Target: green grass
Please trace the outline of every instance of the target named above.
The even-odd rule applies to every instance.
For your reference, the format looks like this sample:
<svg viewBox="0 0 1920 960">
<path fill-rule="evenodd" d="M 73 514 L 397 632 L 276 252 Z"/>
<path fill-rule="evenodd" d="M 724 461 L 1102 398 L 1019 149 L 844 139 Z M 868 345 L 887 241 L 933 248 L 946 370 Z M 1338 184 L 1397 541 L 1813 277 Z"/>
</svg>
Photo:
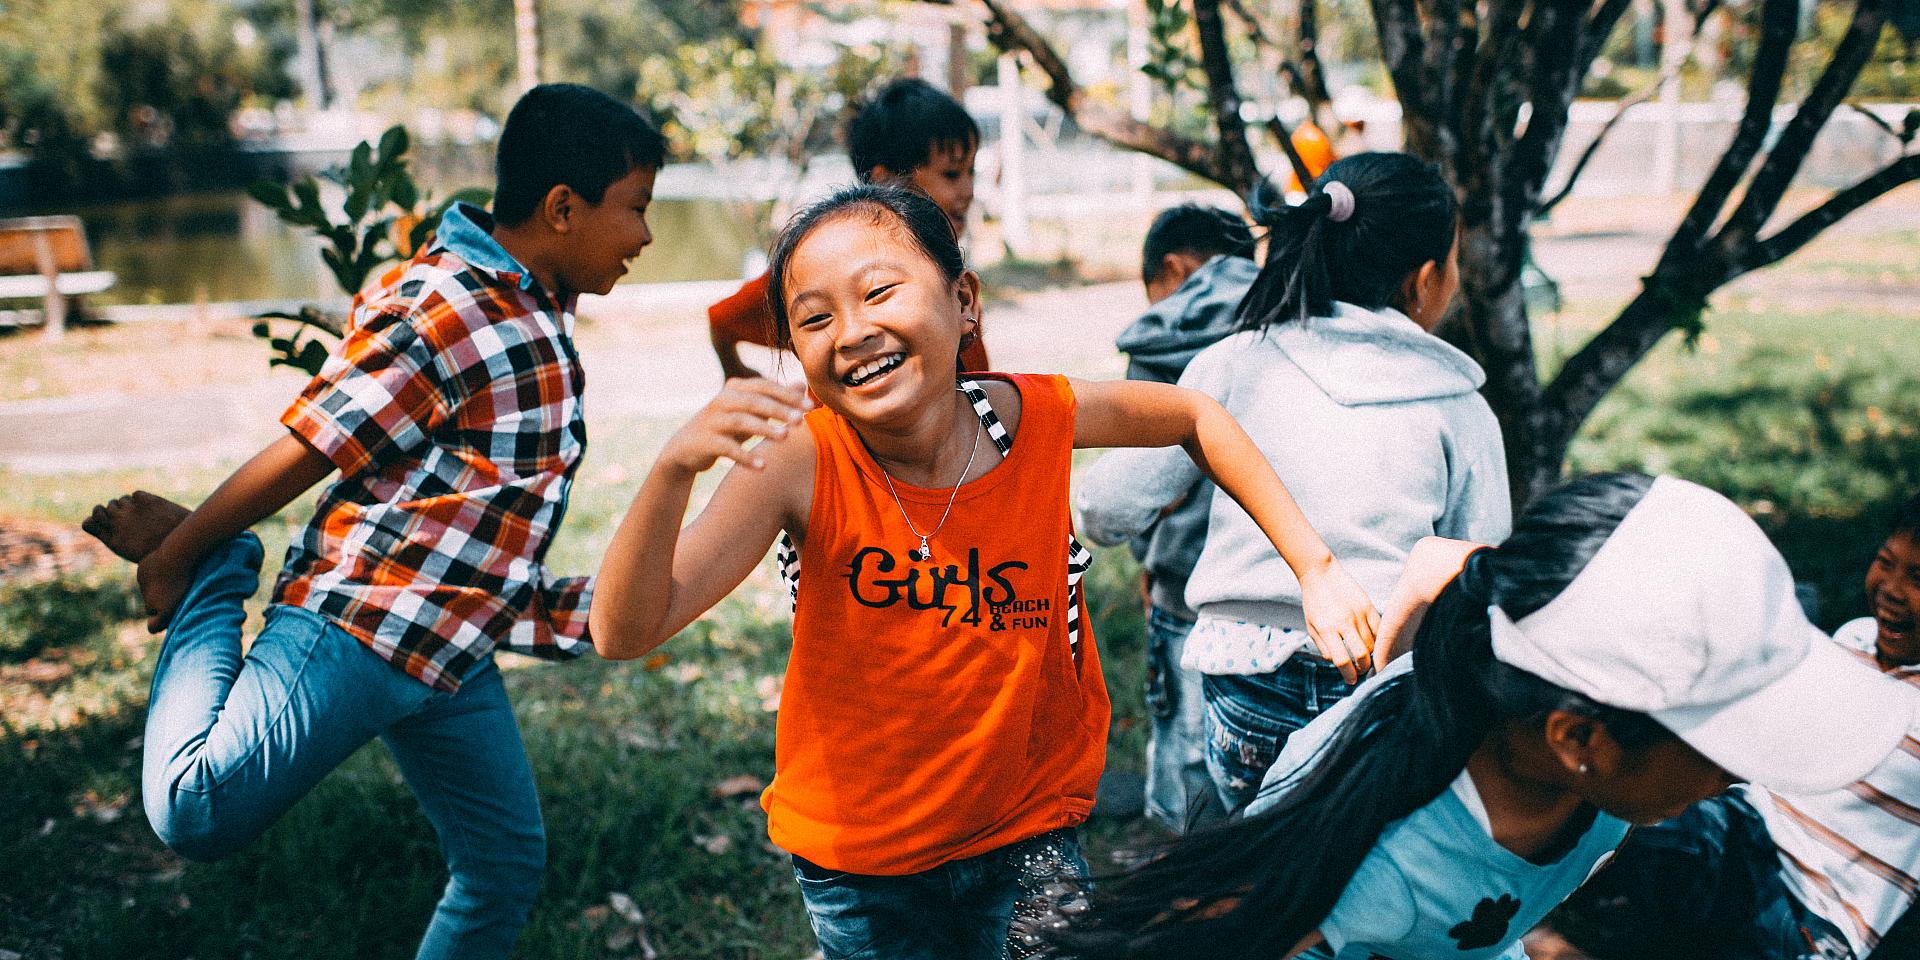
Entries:
<svg viewBox="0 0 1920 960">
<path fill-rule="evenodd" d="M 1672 473 L 1726 492 L 1751 512 L 1786 555 L 1797 577 L 1818 589 L 1821 625 L 1830 628 L 1867 612 L 1861 580 L 1899 502 L 1920 492 L 1920 322 L 1911 316 L 1840 309 L 1811 313 L 1758 310 L 1737 302 L 1709 314 L 1707 332 L 1692 349 L 1672 335 L 1600 405 L 1571 450 L 1570 465 L 1575 472 L 1623 468 Z"/>
<path fill-rule="evenodd" d="M 432 833 L 381 746 L 362 750 L 241 855 L 214 865 L 183 864 L 154 841 L 138 806 L 138 741 L 154 641 L 130 621 L 137 608 L 123 568 L 0 593 L 0 946 L 35 958 L 407 958 L 445 881 Z M 551 852 L 545 887 L 519 950 L 528 958 L 637 957 L 608 901 L 622 892 L 645 912 L 648 937 L 665 957 L 798 959 L 814 949 L 784 858 L 766 846 L 763 819 L 751 797 L 715 798 L 711 787 L 729 777 L 770 775 L 774 716 L 764 698 L 784 666 L 787 638 L 784 596 L 767 568 L 652 661 L 547 665 L 506 657 L 507 680 L 541 787 Z M 1717 304 L 1698 347 L 1664 342 L 1597 411 L 1572 452 L 1576 469 L 1636 467 L 1674 472 L 1719 487 L 1753 510 L 1787 552 L 1798 576 L 1818 583 L 1828 626 L 1859 610 L 1859 581 L 1891 504 L 1920 484 L 1920 320 L 1859 310 L 1795 311 L 1729 295 Z M 1141 768 L 1145 712 L 1140 692 L 1143 630 L 1134 565 L 1122 550 L 1101 553 L 1087 591 L 1116 710 L 1108 757 L 1113 768 Z M 551 560 L 560 571 L 591 569 L 650 458 L 674 423 L 641 421 L 598 432 Z M 0 513 L 76 521 L 90 503 L 141 485 L 191 501 L 217 484 L 225 469 L 121 472 L 47 480 L 0 473 Z M 1156 835 L 1143 821 L 1094 823 L 1089 840 L 1096 871 Z M 1606 304 L 1572 304 L 1562 317 L 1542 320 L 1537 342 L 1549 344 L 1559 324 L 1570 341 L 1605 313 Z M 1850 266 L 1847 256 L 1813 250 L 1807 276 L 1878 276 L 1907 267 Z M 275 555 L 309 508 L 302 505 L 261 526 Z M 1911 263 L 1920 235 L 1890 234 L 1879 263 Z"/>
</svg>

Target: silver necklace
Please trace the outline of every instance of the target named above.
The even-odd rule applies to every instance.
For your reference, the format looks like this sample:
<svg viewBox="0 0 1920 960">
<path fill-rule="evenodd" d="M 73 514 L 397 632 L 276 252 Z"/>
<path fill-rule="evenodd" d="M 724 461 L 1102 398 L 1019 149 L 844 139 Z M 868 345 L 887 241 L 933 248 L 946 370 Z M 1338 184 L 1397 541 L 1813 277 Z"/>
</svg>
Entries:
<svg viewBox="0 0 1920 960">
<path fill-rule="evenodd" d="M 873 458 L 876 466 L 880 468 L 888 489 L 911 533 L 919 539 L 919 546 L 909 551 L 909 560 L 923 563 L 931 558 L 929 539 L 939 532 L 949 515 L 957 496 L 958 487 L 963 484 L 977 456 L 982 423 L 975 417 L 976 429 L 967 462 L 952 488 L 949 499 L 940 519 L 932 530 L 925 533 L 920 532 L 905 509 L 886 469 L 880 462 L 878 457 Z"/>
</svg>

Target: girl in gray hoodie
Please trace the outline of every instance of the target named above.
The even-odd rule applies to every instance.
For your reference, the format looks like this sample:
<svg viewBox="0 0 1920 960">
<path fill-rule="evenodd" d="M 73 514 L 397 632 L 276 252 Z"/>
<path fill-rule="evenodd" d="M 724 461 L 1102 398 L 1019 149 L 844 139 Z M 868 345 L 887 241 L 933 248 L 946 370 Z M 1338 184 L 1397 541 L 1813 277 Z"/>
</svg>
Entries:
<svg viewBox="0 0 1920 960">
<path fill-rule="evenodd" d="M 1337 557 L 1379 606 L 1384 604 L 1413 545 L 1427 535 L 1499 543 L 1512 524 L 1505 461 L 1498 423 L 1477 391 L 1486 377 L 1472 358 L 1432 335 L 1457 288 L 1455 195 L 1434 170 L 1406 154 L 1366 152 L 1329 166 L 1301 205 L 1254 211 L 1270 232 L 1271 254 L 1238 310 L 1239 331 L 1196 355 L 1179 382 L 1220 400 L 1259 445 Z M 1185 600 L 1198 619 L 1186 642 L 1182 664 L 1204 674 L 1209 773 L 1225 807 L 1235 811 L 1249 802 L 1289 734 L 1349 693 L 1371 666 L 1364 654 L 1316 647 L 1304 629 L 1299 584 L 1251 520 L 1230 499 L 1213 498 L 1205 543 L 1187 584 Z M 1198 478 L 1198 469 L 1181 450 L 1116 450 L 1091 467 L 1076 490 L 1085 528 L 1099 540 L 1143 529 Z"/>
</svg>

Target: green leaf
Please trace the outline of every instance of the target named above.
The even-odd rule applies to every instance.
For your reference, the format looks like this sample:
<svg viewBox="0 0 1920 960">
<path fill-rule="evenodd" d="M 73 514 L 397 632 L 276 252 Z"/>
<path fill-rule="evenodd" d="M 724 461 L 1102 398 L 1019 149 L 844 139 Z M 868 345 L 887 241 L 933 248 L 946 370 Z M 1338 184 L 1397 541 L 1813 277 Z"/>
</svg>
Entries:
<svg viewBox="0 0 1920 960">
<path fill-rule="evenodd" d="M 253 336 L 261 338 L 266 338 L 270 336 L 270 325 L 263 319 L 252 325 L 251 330 Z M 260 317 L 275 316 L 272 314 L 264 314 Z"/>
<path fill-rule="evenodd" d="M 367 142 L 363 141 L 356 145 L 351 154 L 347 170 L 347 182 L 349 186 L 364 186 L 373 177 L 374 169 L 372 163 L 372 148 Z"/>
<path fill-rule="evenodd" d="M 255 180 L 247 186 L 247 193 L 256 201 L 274 210 L 284 212 L 291 208 L 286 186 L 277 182 L 263 178 Z"/>
<path fill-rule="evenodd" d="M 292 192 L 297 202 L 299 211 L 310 225 L 323 228 L 329 224 L 321 207 L 318 184 L 313 178 L 303 178 L 292 185 Z"/>
<path fill-rule="evenodd" d="M 368 191 L 363 189 L 351 189 L 345 199 L 343 207 L 344 213 L 349 223 L 356 223 L 364 217 L 368 210 L 370 199 Z"/>
<path fill-rule="evenodd" d="M 412 178 L 402 169 L 389 180 L 389 190 L 392 201 L 402 208 L 411 211 L 419 201 L 418 189 Z"/>
<path fill-rule="evenodd" d="M 395 163 L 409 150 L 410 138 L 404 126 L 396 124 L 385 131 L 380 140 L 379 147 L 380 157 L 383 165 L 390 165 Z"/>
</svg>

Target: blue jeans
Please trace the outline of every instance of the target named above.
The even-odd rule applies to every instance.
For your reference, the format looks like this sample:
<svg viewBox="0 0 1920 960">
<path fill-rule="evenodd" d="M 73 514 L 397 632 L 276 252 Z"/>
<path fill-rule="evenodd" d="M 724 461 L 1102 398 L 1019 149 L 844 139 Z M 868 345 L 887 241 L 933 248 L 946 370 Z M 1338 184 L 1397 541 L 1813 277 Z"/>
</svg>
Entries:
<svg viewBox="0 0 1920 960">
<path fill-rule="evenodd" d="M 1793 897 L 1781 877 L 1781 862 L 1762 818 L 1739 796 L 1730 794 L 1700 802 L 1676 818 L 1633 832 L 1612 863 L 1574 894 L 1549 920 L 1550 925 L 1583 950 L 1603 960 L 1850 960 L 1852 952 L 1840 932 Z"/>
<path fill-rule="evenodd" d="M 1271 673 L 1206 675 L 1203 680 L 1207 745 L 1206 766 L 1226 813 L 1237 813 L 1253 800 L 1266 773 L 1278 757 L 1288 737 L 1337 702 L 1352 693 L 1356 686 L 1345 682 L 1331 661 L 1301 650 Z"/>
<path fill-rule="evenodd" d="M 236 852 L 272 824 L 331 770 L 376 735 L 384 740 L 438 835 L 451 876 L 419 949 L 418 958 L 506 958 L 539 890 L 545 863 L 545 837 L 532 774 L 498 670 L 487 659 L 453 695 L 432 689 L 390 665 L 332 622 L 302 609 L 274 605 L 250 650 L 242 657 L 243 603 L 257 588 L 263 548 L 253 534 L 244 534 L 206 556 L 171 623 L 156 665 L 145 731 L 142 782 L 144 809 L 157 834 L 171 849 L 192 860 L 214 860 Z"/>
<path fill-rule="evenodd" d="M 1201 673 L 1180 666 L 1185 641 L 1195 622 L 1149 604 L 1147 622 L 1146 703 L 1149 709 L 1149 738 L 1147 748 L 1146 811 L 1149 816 L 1177 833 L 1202 825 L 1220 813 L 1206 762 L 1206 726 Z"/>
<path fill-rule="evenodd" d="M 1073 829 L 1055 830 L 970 858 L 949 862 L 920 873 L 898 876 L 874 876 L 830 871 L 795 855 L 794 870 L 824 960 L 1001 960 L 1009 955 L 1010 927 L 1022 901 L 1038 899 L 1037 889 L 1055 876 L 1084 880 L 1089 872 Z"/>
</svg>

